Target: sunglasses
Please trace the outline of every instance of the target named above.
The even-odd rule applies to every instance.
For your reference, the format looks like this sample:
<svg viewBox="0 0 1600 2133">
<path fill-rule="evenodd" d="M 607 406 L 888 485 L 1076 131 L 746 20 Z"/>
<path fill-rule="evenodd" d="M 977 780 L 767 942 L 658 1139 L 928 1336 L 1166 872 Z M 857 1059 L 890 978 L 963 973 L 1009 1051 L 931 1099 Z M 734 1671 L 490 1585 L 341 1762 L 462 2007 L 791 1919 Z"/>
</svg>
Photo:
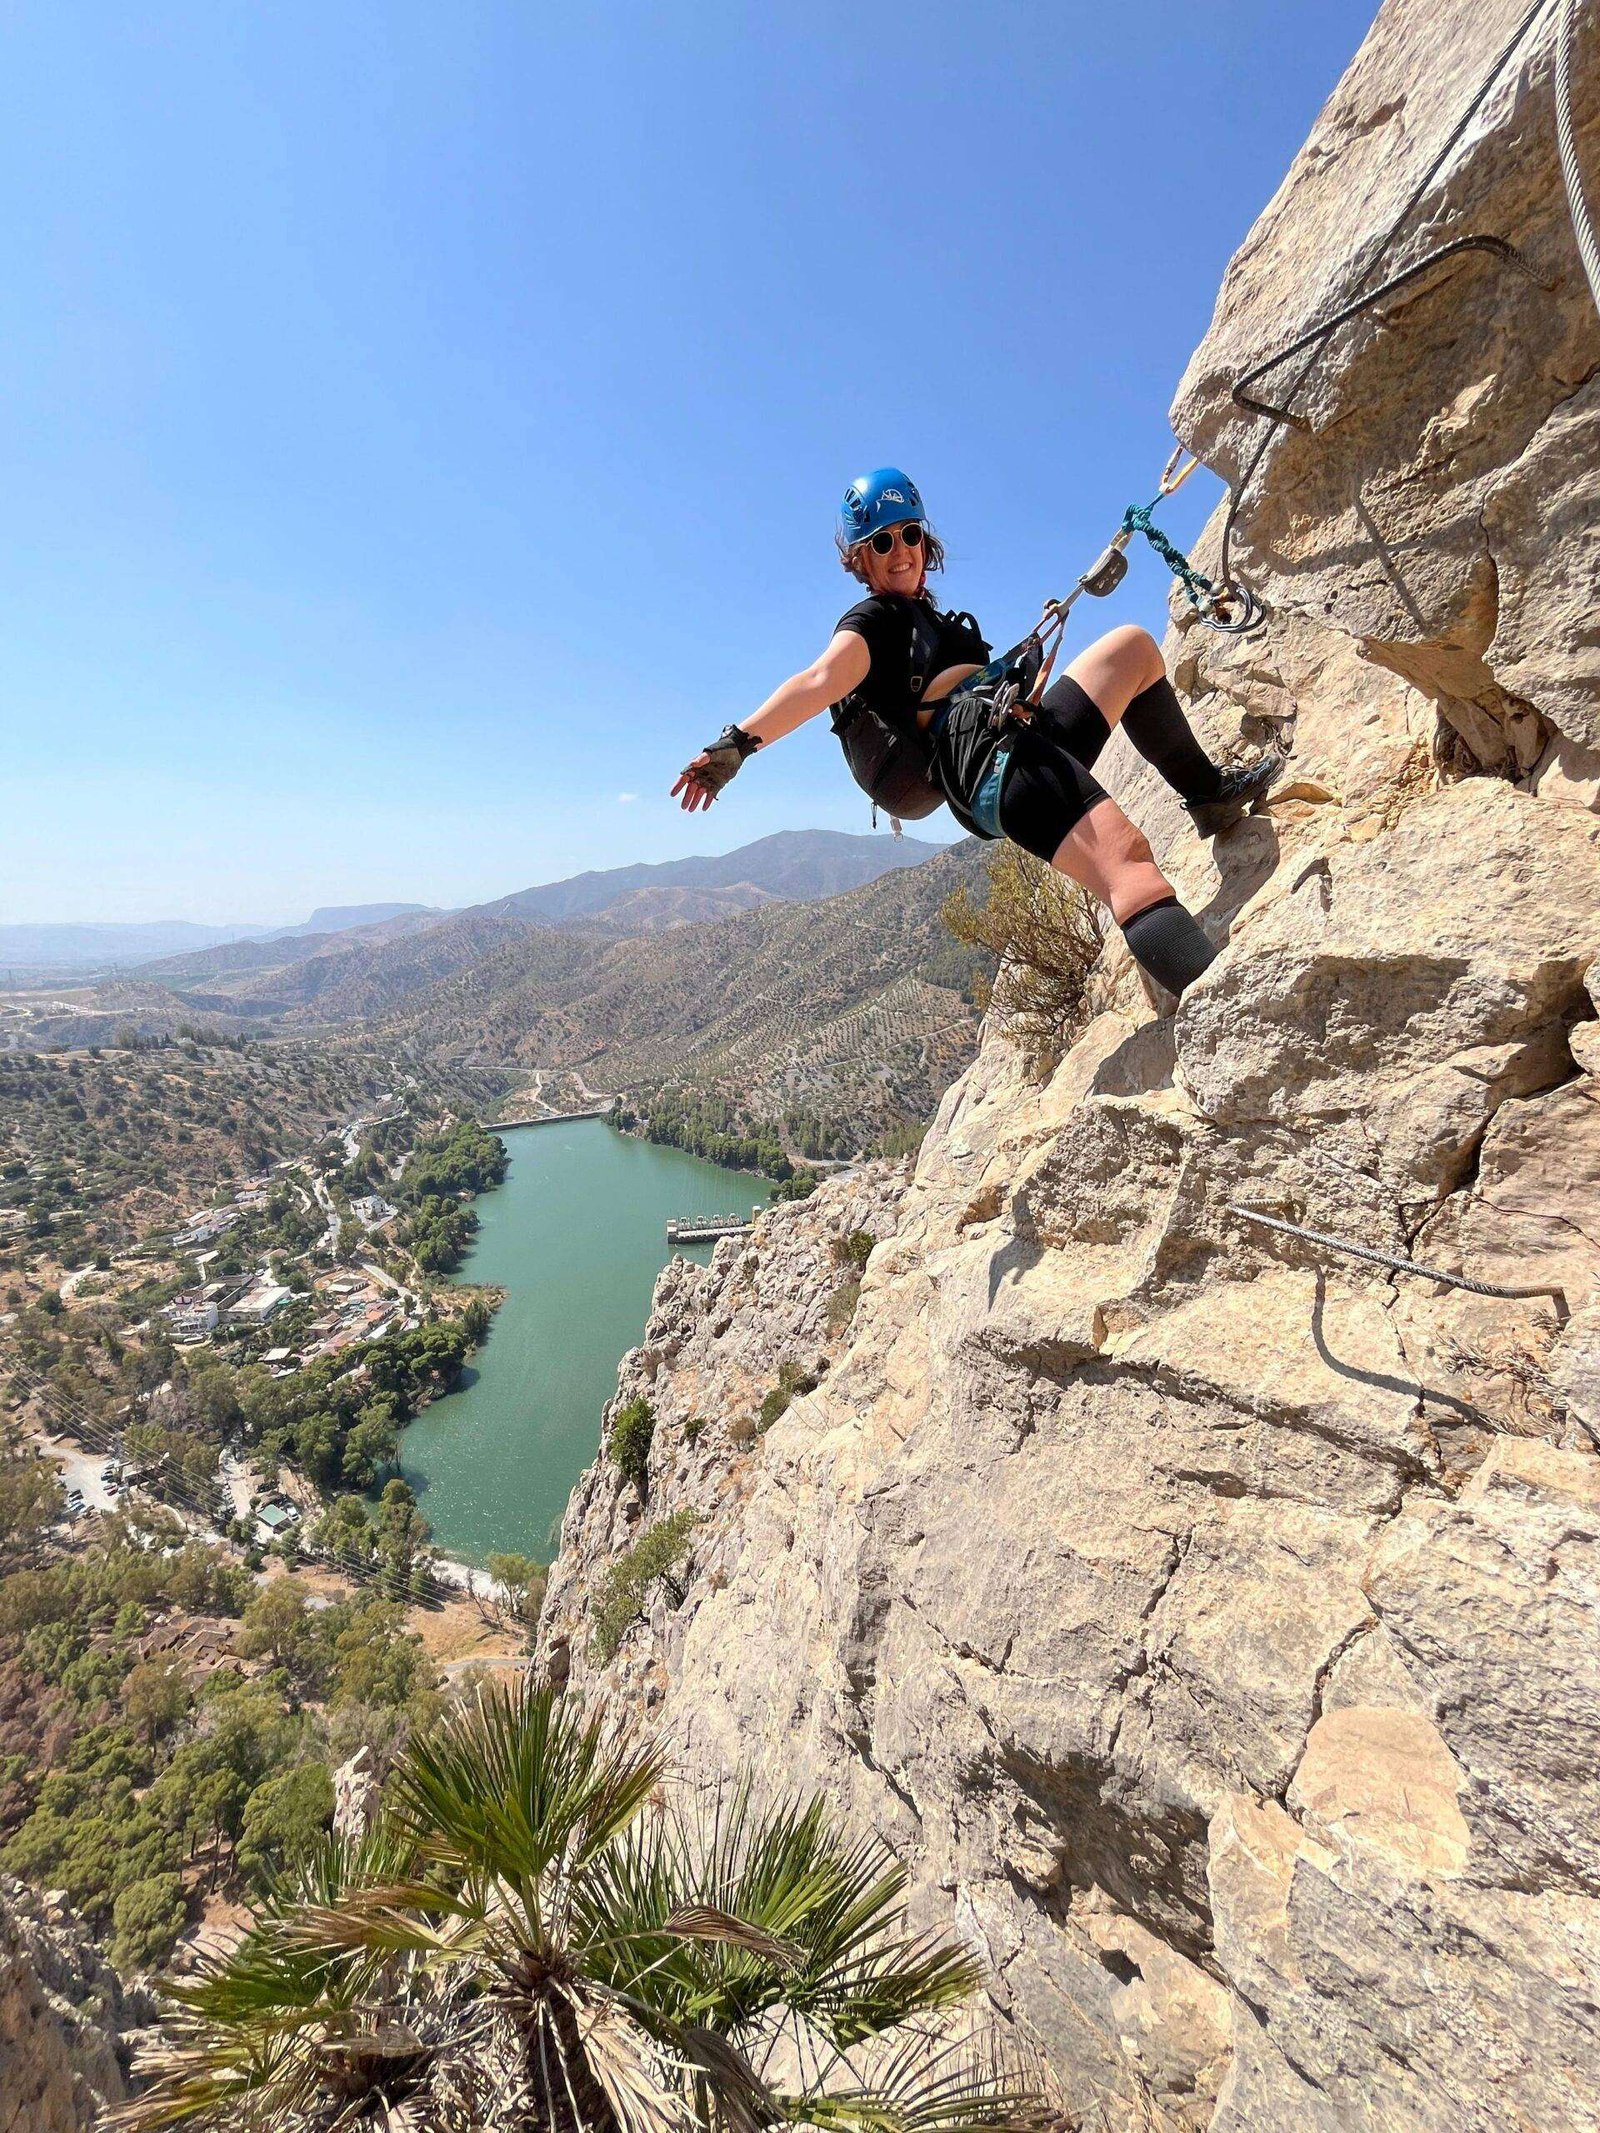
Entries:
<svg viewBox="0 0 1600 2133">
<path fill-rule="evenodd" d="M 897 535 L 908 549 L 915 550 L 923 544 L 924 527 L 918 521 L 909 521 L 894 527 L 878 531 L 870 537 L 870 545 L 876 554 L 887 557 L 894 550 Z"/>
</svg>

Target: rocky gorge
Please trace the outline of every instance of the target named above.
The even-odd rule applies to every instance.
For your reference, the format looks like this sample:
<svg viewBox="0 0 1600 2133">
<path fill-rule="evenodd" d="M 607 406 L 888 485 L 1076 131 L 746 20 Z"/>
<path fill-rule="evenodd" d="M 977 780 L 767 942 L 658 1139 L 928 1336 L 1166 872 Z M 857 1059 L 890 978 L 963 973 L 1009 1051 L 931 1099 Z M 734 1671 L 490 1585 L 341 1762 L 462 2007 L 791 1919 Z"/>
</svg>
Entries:
<svg viewBox="0 0 1600 2133">
<path fill-rule="evenodd" d="M 651 1708 L 692 1772 L 823 1791 L 911 1865 L 921 1908 L 985 1952 L 995 2002 L 1041 2043 L 1078 2125 L 1221 2133 L 1600 2127 L 1600 761 L 1600 337 L 1555 165 L 1553 12 L 1486 0 L 1391 0 L 1232 265 L 1173 408 L 1176 429 L 1239 498 L 1228 559 L 1268 610 L 1262 632 L 1230 638 L 1175 617 L 1168 664 L 1214 748 L 1275 747 L 1286 768 L 1267 807 L 1210 847 L 1119 739 L 1108 778 L 1224 951 L 1171 1020 L 1155 1020 L 1119 947 L 1102 958 L 1092 1019 L 1042 1082 L 997 1026 L 943 1103 L 911 1173 L 878 1165 L 767 1216 L 705 1267 L 669 1267 L 611 1413 L 643 1398 L 655 1420 L 643 1488 L 604 1453 L 570 1503 L 540 1631 L 544 1667 L 619 1708 Z M 591 1629 L 597 1594 L 644 1530 L 683 1511 L 684 1556 L 604 1665 Z M 1297 419 L 1272 422 L 1231 399 L 1233 380 L 1358 294 L 1466 234 L 1516 246 L 1463 248 L 1254 387 Z M 1600 173 L 1600 6 L 1579 7 L 1575 128 L 1585 170 Z M 1258 1212 L 1515 1295 L 1475 1293 L 1264 1228 Z M 852 1241 L 874 1240 L 856 1296 Z M 1220 511 L 1198 560 L 1219 567 Z"/>
</svg>

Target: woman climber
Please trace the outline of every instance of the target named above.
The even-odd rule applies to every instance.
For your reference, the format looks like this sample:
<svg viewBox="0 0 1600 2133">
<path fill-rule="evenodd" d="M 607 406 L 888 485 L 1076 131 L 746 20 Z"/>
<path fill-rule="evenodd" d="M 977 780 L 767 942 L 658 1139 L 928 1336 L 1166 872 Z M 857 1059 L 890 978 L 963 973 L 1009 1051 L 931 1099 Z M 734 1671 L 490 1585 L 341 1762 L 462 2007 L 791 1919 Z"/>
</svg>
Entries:
<svg viewBox="0 0 1600 2133">
<path fill-rule="evenodd" d="M 898 469 L 882 468 L 852 483 L 839 510 L 836 542 L 844 567 L 869 593 L 843 615 L 821 658 L 780 686 L 749 719 L 729 726 L 681 772 L 672 791 L 687 811 L 707 808 L 749 755 L 829 707 L 856 776 L 889 813 L 917 816 L 944 800 L 967 829 L 984 838 L 1009 837 L 1106 903 L 1141 969 L 1170 995 L 1180 995 L 1211 963 L 1216 951 L 1154 862 L 1149 843 L 1092 775 L 1093 766 L 1116 724 L 1180 796 L 1202 837 L 1230 828 L 1269 787 L 1278 769 L 1275 757 L 1233 770 L 1213 765 L 1193 734 L 1152 635 L 1135 625 L 1114 628 L 1079 655 L 1025 715 L 996 718 L 993 691 L 961 687 L 975 675 L 995 676 L 990 649 L 970 615 L 940 612 L 926 591 L 927 573 L 941 569 L 945 558 L 914 483 Z M 1015 676 L 1024 692 L 1038 667 Z"/>
</svg>

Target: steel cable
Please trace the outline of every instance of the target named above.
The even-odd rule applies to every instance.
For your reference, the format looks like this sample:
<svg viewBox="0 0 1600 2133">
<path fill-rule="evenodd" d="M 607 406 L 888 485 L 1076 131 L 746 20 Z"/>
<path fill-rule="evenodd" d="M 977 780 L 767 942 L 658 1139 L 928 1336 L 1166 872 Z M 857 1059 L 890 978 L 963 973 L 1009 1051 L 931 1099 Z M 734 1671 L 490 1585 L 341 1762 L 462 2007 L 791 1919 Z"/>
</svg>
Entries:
<svg viewBox="0 0 1600 2133">
<path fill-rule="evenodd" d="M 1600 314 L 1600 244 L 1586 202 L 1573 125 L 1571 75 L 1572 52 L 1576 41 L 1578 0 L 1561 0 L 1557 32 L 1555 81 L 1555 111 L 1560 165 L 1577 246 L 1596 309 Z"/>
<path fill-rule="evenodd" d="M 1489 72 L 1387 230 L 1355 275 L 1356 293 L 1369 280 L 1468 129 L 1505 68 L 1539 17 L 1547 11 L 1551 0 L 1535 0 L 1497 56 Z M 1271 424 L 1231 489 L 1220 544 L 1220 578 L 1231 583 L 1230 556 L 1232 538 L 1241 502 L 1277 433 L 1278 424 Z M 1283 406 L 1290 407 L 1317 364 L 1334 328 L 1330 326 L 1328 335 L 1314 345 L 1283 398 Z"/>
<path fill-rule="evenodd" d="M 1516 1286 L 1485 1283 L 1296 1224 L 1256 1209 L 1231 1203 L 1227 1211 L 1246 1220 L 1393 1271 L 1405 1273 L 1492 1298 L 1509 1299 L 1553 1296 L 1564 1315 L 1565 1292 L 1552 1283 Z"/>
</svg>

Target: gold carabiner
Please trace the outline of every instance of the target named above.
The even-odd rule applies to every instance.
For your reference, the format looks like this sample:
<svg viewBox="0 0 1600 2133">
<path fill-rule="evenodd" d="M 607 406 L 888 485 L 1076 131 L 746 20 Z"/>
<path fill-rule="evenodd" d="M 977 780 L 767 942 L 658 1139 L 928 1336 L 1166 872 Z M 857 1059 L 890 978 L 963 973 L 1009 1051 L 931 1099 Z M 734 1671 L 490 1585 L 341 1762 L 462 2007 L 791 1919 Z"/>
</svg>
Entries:
<svg viewBox="0 0 1600 2133">
<path fill-rule="evenodd" d="M 1179 469 L 1179 461 L 1183 459 L 1186 448 L 1180 444 L 1168 459 L 1160 480 L 1158 493 L 1163 497 L 1170 496 L 1176 492 L 1201 463 L 1196 456 L 1190 455 L 1188 463 Z"/>
</svg>

